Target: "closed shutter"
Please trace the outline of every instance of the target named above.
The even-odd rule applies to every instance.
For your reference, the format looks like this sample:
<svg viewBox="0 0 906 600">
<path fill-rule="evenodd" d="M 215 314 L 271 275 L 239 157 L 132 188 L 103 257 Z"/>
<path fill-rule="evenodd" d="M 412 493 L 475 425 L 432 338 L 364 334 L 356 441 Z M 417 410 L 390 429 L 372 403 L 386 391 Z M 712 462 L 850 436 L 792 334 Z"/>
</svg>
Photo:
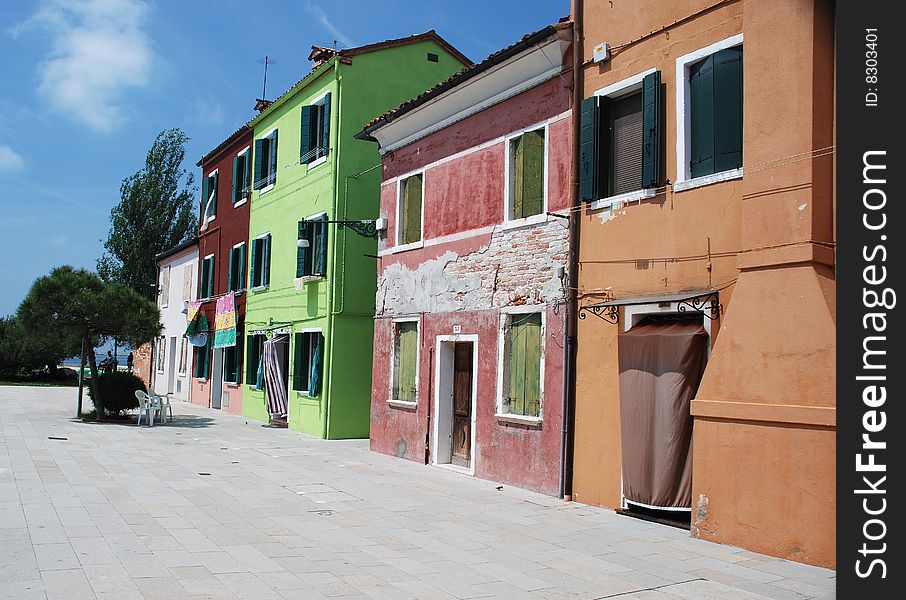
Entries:
<svg viewBox="0 0 906 600">
<path fill-rule="evenodd" d="M 525 217 L 537 215 L 542 212 L 544 192 L 544 129 L 528 132 L 523 135 L 523 175 L 522 198 L 522 210 Z"/>
<path fill-rule="evenodd" d="M 241 290 L 245 288 L 246 255 L 246 244 L 244 241 L 239 248 L 238 272 L 239 276 L 237 287 L 237 290 Z"/>
<path fill-rule="evenodd" d="M 308 250 L 314 250 L 310 245 L 308 249 L 297 244 L 297 254 L 296 277 L 301 277 L 307 275 L 306 270 L 306 259 Z M 307 239 L 311 244 L 310 236 L 308 235 L 309 225 L 305 220 L 298 222 L 298 240 Z"/>
<path fill-rule="evenodd" d="M 216 216 L 217 206 L 218 190 L 218 186 L 219 172 L 215 172 L 212 177 L 213 181 L 212 185 L 213 189 L 213 194 L 211 212 L 211 216 Z"/>
<path fill-rule="evenodd" d="M 691 155 L 689 164 L 691 178 L 715 173 L 714 148 L 714 106 L 713 55 L 690 66 L 690 123 L 691 127 L 690 138 Z"/>
<path fill-rule="evenodd" d="M 307 382 L 307 364 L 302 364 L 307 362 L 308 352 L 308 345 L 309 335 L 305 333 L 296 333 L 293 354 L 293 375 L 292 390 L 301 391 L 305 390 Z"/>
<path fill-rule="evenodd" d="M 540 400 L 541 314 L 515 315 L 511 317 L 511 325 L 509 329 L 509 414 L 539 416 Z"/>
<path fill-rule="evenodd" d="M 713 77 L 714 95 L 714 171 L 718 172 L 740 168 L 742 164 L 743 86 L 743 50 L 741 45 L 736 47 L 721 50 L 714 55 L 714 73 Z"/>
<path fill-rule="evenodd" d="M 313 272 L 322 276 L 326 276 L 327 258 L 327 215 L 322 215 L 317 222 L 311 224 L 311 228 L 317 228 L 318 234 L 316 237 L 315 252 L 313 259 Z"/>
<path fill-rule="evenodd" d="M 208 259 L 203 259 L 202 263 L 201 272 L 201 279 L 199 292 L 199 296 L 203 298 L 207 297 L 208 281 L 209 277 L 208 268 Z"/>
<path fill-rule="evenodd" d="M 264 239 L 263 269 L 262 278 L 262 285 L 268 285 L 270 280 L 270 268 L 271 246 L 271 234 L 267 234 Z"/>
<path fill-rule="evenodd" d="M 246 338 L 246 374 L 245 379 L 247 383 L 251 384 L 256 381 L 260 349 L 258 336 L 252 335 L 248 335 Z"/>
<path fill-rule="evenodd" d="M 656 187 L 661 180 L 662 117 L 661 94 L 661 74 L 659 70 L 645 76 L 643 80 L 642 102 L 643 106 L 643 127 L 642 188 Z"/>
<path fill-rule="evenodd" d="M 215 268 L 214 257 L 210 257 L 208 260 L 209 265 L 208 286 L 206 297 L 213 297 L 214 293 L 215 283 L 214 279 L 215 275 Z"/>
<path fill-rule="evenodd" d="M 203 189 L 201 203 L 201 215 L 202 223 L 204 223 L 207 218 L 208 202 L 210 195 L 210 177 L 205 177 L 203 183 Z"/>
<path fill-rule="evenodd" d="M 234 205 L 239 202 L 241 195 L 241 177 L 240 156 L 233 157 L 232 166 L 232 202 Z"/>
<path fill-rule="evenodd" d="M 404 180 L 403 199 L 403 230 L 402 243 L 404 244 L 416 242 L 421 240 L 421 228 L 422 222 L 421 218 L 422 208 L 422 175 L 415 175 Z"/>
<path fill-rule="evenodd" d="M 209 344 L 196 349 L 196 360 L 195 377 L 201 379 L 207 379 L 208 368 Z"/>
<path fill-rule="evenodd" d="M 312 106 L 307 105 L 302 107 L 301 112 L 301 131 L 300 154 L 300 162 L 307 163 L 311 161 L 309 154 L 312 148 L 311 138 L 312 134 L 311 127 L 311 120 Z"/>
<path fill-rule="evenodd" d="M 278 133 L 275 129 L 271 137 L 270 148 L 270 160 L 269 183 L 274 185 L 276 182 L 277 163 L 278 143 Z"/>
<path fill-rule="evenodd" d="M 242 382 L 242 370 L 243 352 L 244 348 L 243 343 L 243 337 L 241 333 L 244 327 L 244 323 L 237 323 L 237 334 L 235 349 L 235 359 L 234 363 L 235 375 L 234 383 L 238 384 Z"/>
<path fill-rule="evenodd" d="M 523 218 L 523 196 L 524 174 L 524 138 L 521 136 L 512 141 L 512 159 L 513 163 L 512 174 L 512 179 L 513 191 L 512 195 L 513 201 L 513 218 Z"/>
<path fill-rule="evenodd" d="M 233 285 L 235 280 L 234 276 L 236 269 L 236 263 L 235 256 L 237 249 L 232 247 L 229 252 L 229 260 L 228 283 L 228 291 L 233 291 L 234 289 Z"/>
<path fill-rule="evenodd" d="M 591 201 L 597 199 L 597 171 L 598 121 L 598 106 L 597 97 L 591 97 L 583 100 L 581 104 L 580 123 L 580 162 L 579 185 L 580 199 L 584 201 Z"/>
<path fill-rule="evenodd" d="M 253 174 L 254 178 L 253 185 L 254 189 L 260 189 L 265 186 L 262 180 L 264 176 L 264 139 L 260 139 L 254 141 L 254 170 Z"/>
<path fill-rule="evenodd" d="M 611 187 L 608 195 L 617 195 L 641 189 L 643 175 L 643 138 L 642 93 L 633 93 L 612 102 L 611 149 Z"/>
<path fill-rule="evenodd" d="M 310 344 L 314 344 L 312 351 L 311 370 L 308 389 L 308 396 L 313 397 L 319 396 L 321 390 L 322 378 L 323 348 L 324 342 L 323 335 L 319 333 L 311 334 Z"/>
<path fill-rule="evenodd" d="M 320 156 L 326 156 L 329 148 L 330 130 L 330 118 L 331 94 L 329 91 L 325 97 L 323 102 L 322 115 L 321 121 L 322 125 L 320 144 L 321 149 Z"/>
<path fill-rule="evenodd" d="M 252 240 L 250 270 L 250 283 L 251 287 L 256 287 L 260 285 L 260 281 L 261 273 L 259 268 L 258 257 L 260 252 L 259 243 L 260 245 L 259 239 Z"/>
<path fill-rule="evenodd" d="M 418 337 L 417 324 L 412 321 L 398 324 L 398 354 L 397 399 L 401 401 L 416 402 L 416 389 L 417 383 L 416 378 Z"/>
</svg>

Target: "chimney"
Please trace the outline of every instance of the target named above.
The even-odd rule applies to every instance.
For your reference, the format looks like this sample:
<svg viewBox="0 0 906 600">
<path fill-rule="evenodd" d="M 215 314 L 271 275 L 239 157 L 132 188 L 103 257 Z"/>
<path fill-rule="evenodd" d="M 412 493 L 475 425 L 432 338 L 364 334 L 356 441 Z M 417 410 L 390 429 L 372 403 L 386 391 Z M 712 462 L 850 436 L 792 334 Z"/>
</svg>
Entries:
<svg viewBox="0 0 906 600">
<path fill-rule="evenodd" d="M 262 99 L 258 98 L 260 99 L 256 99 L 256 103 L 253 109 L 260 113 L 265 110 L 274 103 L 273 101 Z"/>
<path fill-rule="evenodd" d="M 319 46 L 313 45 L 310 53 L 308 59 L 314 62 L 313 68 L 316 68 L 338 54 L 337 50 L 333 48 Z"/>
</svg>

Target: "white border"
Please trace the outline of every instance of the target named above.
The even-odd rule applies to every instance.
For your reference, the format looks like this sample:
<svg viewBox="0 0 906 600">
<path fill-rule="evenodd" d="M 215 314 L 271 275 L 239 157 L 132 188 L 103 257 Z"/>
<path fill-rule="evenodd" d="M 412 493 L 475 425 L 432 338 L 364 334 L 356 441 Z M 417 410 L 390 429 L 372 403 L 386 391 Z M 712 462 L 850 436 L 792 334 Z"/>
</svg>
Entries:
<svg viewBox="0 0 906 600">
<path fill-rule="evenodd" d="M 245 272 L 248 265 L 244 264 L 245 265 L 240 265 L 240 270 L 242 273 L 242 286 L 238 289 L 232 290 L 228 290 L 228 294 L 231 291 L 235 293 L 239 293 L 245 289 Z M 236 250 L 236 249 L 246 245 L 246 241 L 244 240 L 232 246 L 231 250 Z M 243 259 L 247 260 L 248 256 L 247 250 L 244 254 Z M 230 263 L 229 267 L 231 272 L 232 266 Z"/>
<path fill-rule="evenodd" d="M 423 247 L 424 242 L 425 216 L 426 169 L 423 168 L 398 177 L 396 183 L 395 238 L 395 242 L 394 249 L 398 252 Z M 402 204 L 401 200 L 402 188 L 402 184 L 407 178 L 421 175 L 421 218 L 420 236 L 419 240 L 405 244 L 401 243 L 402 235 Z"/>
<path fill-rule="evenodd" d="M 251 150 L 251 146 L 247 146 L 235 155 L 239 157 L 246 153 L 246 171 L 253 169 L 253 165 L 251 163 L 252 154 Z M 233 209 L 243 205 L 249 200 L 251 193 L 251 189 L 249 189 L 248 192 L 240 201 L 233 204 Z M 251 181 L 250 182 L 249 188 L 251 188 Z M 251 180 L 250 176 L 249 179 Z"/>
<path fill-rule="evenodd" d="M 288 350 L 288 354 L 294 356 L 295 352 L 296 334 L 306 334 L 319 333 L 326 344 L 326 338 L 323 334 L 323 327 L 304 327 L 289 332 L 292 340 L 292 351 Z M 297 394 L 306 396 L 308 398 L 318 398 L 309 395 L 309 389 L 299 390 L 294 390 L 292 380 L 294 377 L 296 365 L 292 364 L 292 373 L 290 374 L 289 391 L 294 392 Z M 311 346 L 309 343 L 309 369 L 313 360 L 311 352 Z M 324 370 L 324 363 L 322 359 L 321 369 L 322 373 L 322 388 L 323 390 Z M 288 360 L 293 361 L 288 355 Z M 323 348 L 320 349 L 323 353 Z M 310 376 L 309 381 L 310 384 Z"/>
<path fill-rule="evenodd" d="M 215 186 L 213 193 L 214 214 L 210 217 L 206 216 L 212 200 L 210 196 L 205 199 L 205 206 L 202 217 L 203 219 L 203 227 L 206 228 L 208 224 L 216 218 L 216 211 L 217 197 L 219 190 L 219 168 L 216 168 L 207 175 L 206 174 L 205 179 L 212 177 L 215 177 Z"/>
<path fill-rule="evenodd" d="M 547 122 L 543 121 L 507 134 L 504 139 L 504 222 L 505 227 L 515 227 L 540 223 L 547 220 L 548 200 L 548 163 L 549 141 L 549 127 Z M 528 132 L 536 131 L 543 128 L 544 136 L 543 167 L 543 189 L 542 208 L 539 214 L 516 219 L 512 217 L 513 211 L 510 199 L 511 173 L 511 164 L 510 147 L 512 140 Z"/>
<path fill-rule="evenodd" d="M 498 334 L 497 386 L 495 401 L 495 419 L 502 421 L 538 425 L 543 423 L 546 331 L 546 304 L 501 307 L 499 311 Z M 505 335 L 507 324 L 514 315 L 524 315 L 538 313 L 541 317 L 541 337 L 539 383 L 539 415 L 535 417 L 526 415 L 518 415 L 504 412 L 503 404 L 504 372 L 504 362 L 506 358 Z"/>
<path fill-rule="evenodd" d="M 420 383 L 420 353 L 422 341 L 422 331 L 421 320 L 419 316 L 393 318 L 391 321 L 390 359 L 390 376 L 388 390 L 388 398 L 387 402 L 392 406 L 407 408 L 416 407 L 419 401 Z M 415 396 L 415 400 L 411 402 L 401 400 L 393 397 L 396 355 L 396 324 L 412 322 L 416 323 L 417 340 L 415 381 L 416 385 Z"/>
<path fill-rule="evenodd" d="M 691 154 L 691 140 L 685 133 L 691 129 L 691 111 L 686 110 L 690 94 L 689 73 L 689 65 L 720 50 L 737 46 L 743 44 L 743 33 L 735 35 L 679 57 L 676 61 L 676 176 L 673 185 L 674 192 L 697 186 L 693 182 L 703 178 L 690 179 L 687 157 Z M 743 176 L 740 168 L 738 176 Z M 697 185 L 705 185 L 712 182 Z"/>
<path fill-rule="evenodd" d="M 212 269 L 211 278 L 213 281 L 214 272 L 216 268 L 214 259 L 215 253 L 211 253 L 211 254 L 204 256 L 201 261 L 201 266 L 202 272 L 204 269 L 204 263 L 208 258 L 212 259 Z M 216 282 L 211 282 L 215 284 L 212 287 L 212 295 L 210 296 L 206 295 L 199 299 L 202 301 L 208 301 L 213 297 L 214 291 L 216 287 Z M 199 282 L 199 288 L 200 287 L 202 279 L 200 276 L 198 284 Z M 199 290 L 200 293 L 202 293 L 206 290 Z"/>
<path fill-rule="evenodd" d="M 435 382 L 439 383 L 435 386 L 433 414 L 431 465 L 450 469 L 459 472 L 467 472 L 464 468 L 448 463 L 437 463 L 438 449 L 438 437 L 440 393 L 440 371 L 442 362 L 439 358 L 443 343 L 468 342 L 473 343 L 473 363 L 471 420 L 470 439 L 470 465 L 467 473 L 474 476 L 478 453 L 475 452 L 476 446 L 477 389 L 478 374 L 479 338 L 478 334 L 436 335 L 435 366 Z"/>
<path fill-rule="evenodd" d="M 268 289 L 270 283 L 257 286 L 253 286 L 253 282 L 251 280 L 251 269 L 253 266 L 250 261 L 248 272 L 249 270 L 249 289 L 253 291 L 262 291 Z M 266 239 L 268 235 L 271 235 L 270 230 L 259 235 L 252 239 L 252 244 L 255 240 L 262 239 Z M 251 247 L 250 245 L 248 255 L 251 260 Z M 262 268 L 264 267 L 263 258 L 262 259 Z M 270 252 L 268 252 L 268 258 L 270 258 Z"/>
</svg>

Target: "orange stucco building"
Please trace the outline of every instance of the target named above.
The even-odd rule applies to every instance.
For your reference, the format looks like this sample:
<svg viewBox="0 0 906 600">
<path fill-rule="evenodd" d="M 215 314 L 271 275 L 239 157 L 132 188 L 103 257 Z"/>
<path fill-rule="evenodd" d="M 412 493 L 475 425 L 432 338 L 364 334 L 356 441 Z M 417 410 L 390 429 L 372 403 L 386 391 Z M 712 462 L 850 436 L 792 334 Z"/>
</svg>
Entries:
<svg viewBox="0 0 906 600">
<path fill-rule="evenodd" d="M 833 2 L 818 0 L 681 0 L 576 0 L 573 17 L 582 37 L 582 149 L 579 173 L 578 319 L 572 493 L 575 500 L 611 508 L 668 511 L 688 520 L 693 536 L 817 565 L 835 567 L 835 448 L 834 101 Z M 666 388 L 639 379 L 639 373 L 656 378 L 686 373 L 666 386 L 687 389 L 689 398 L 674 405 L 691 426 L 687 446 L 663 448 L 665 436 L 658 435 L 661 416 L 638 416 L 640 390 L 648 389 L 661 402 Z M 663 353 L 677 322 L 686 328 L 681 335 L 707 336 L 702 352 L 703 373 L 688 367 L 681 353 Z M 674 479 L 689 486 L 674 499 L 646 501 L 667 475 L 657 457 L 671 455 Z M 656 368 L 639 368 L 639 338 L 651 333 L 647 358 Z"/>
</svg>

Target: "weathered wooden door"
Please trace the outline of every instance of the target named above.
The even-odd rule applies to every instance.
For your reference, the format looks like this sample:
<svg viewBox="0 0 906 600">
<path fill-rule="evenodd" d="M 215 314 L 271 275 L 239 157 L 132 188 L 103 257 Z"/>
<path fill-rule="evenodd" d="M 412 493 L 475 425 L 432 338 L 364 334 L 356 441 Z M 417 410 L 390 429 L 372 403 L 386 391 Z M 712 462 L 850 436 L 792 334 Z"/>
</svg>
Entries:
<svg viewBox="0 0 906 600">
<path fill-rule="evenodd" d="M 473 347 L 471 342 L 456 342 L 454 347 L 453 407 L 452 450 L 452 463 L 460 466 L 469 467 L 471 458 L 471 426 Z"/>
</svg>

